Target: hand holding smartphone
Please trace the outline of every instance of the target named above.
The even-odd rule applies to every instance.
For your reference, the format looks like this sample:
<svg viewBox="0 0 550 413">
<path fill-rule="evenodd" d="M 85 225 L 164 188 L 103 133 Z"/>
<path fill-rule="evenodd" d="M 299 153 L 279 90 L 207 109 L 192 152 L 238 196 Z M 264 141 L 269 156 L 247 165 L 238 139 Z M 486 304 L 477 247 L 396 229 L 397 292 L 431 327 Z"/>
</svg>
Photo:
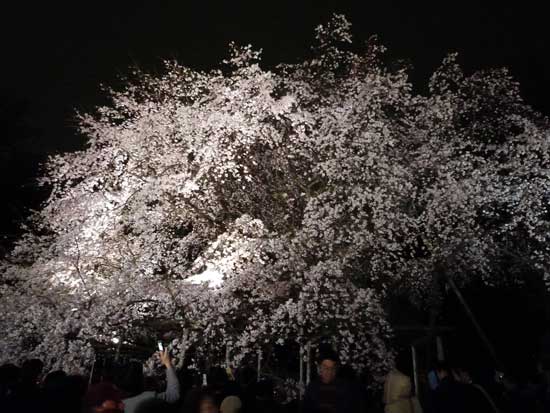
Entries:
<svg viewBox="0 0 550 413">
<path fill-rule="evenodd" d="M 171 368 L 172 366 L 172 361 L 169 354 L 168 349 L 164 347 L 161 341 L 158 341 L 157 345 L 158 347 L 159 353 L 159 357 L 162 364 L 167 368 Z"/>
</svg>

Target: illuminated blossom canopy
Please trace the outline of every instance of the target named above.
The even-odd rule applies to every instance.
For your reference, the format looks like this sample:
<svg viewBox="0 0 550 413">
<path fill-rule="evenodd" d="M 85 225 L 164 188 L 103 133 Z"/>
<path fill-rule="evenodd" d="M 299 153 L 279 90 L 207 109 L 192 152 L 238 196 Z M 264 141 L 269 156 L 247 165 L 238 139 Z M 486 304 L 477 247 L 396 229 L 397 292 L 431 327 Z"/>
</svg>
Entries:
<svg viewBox="0 0 550 413">
<path fill-rule="evenodd" d="M 426 97 L 414 93 L 405 66 L 390 70 L 384 62 L 384 48 L 373 38 L 358 52 L 351 42 L 350 25 L 343 16 L 336 16 L 326 25 L 318 27 L 310 59 L 269 69 L 259 66 L 260 52 L 231 45 L 231 55 L 220 70 L 201 72 L 167 61 L 163 75 L 155 76 L 135 70 L 122 90 L 109 90 L 111 104 L 79 117 L 79 131 L 87 137 L 86 149 L 50 158 L 42 183 L 52 188 L 51 196 L 27 224 L 25 233 L 2 263 L 0 352 L 2 361 L 32 356 L 45 359 L 50 366 L 86 369 L 93 363 L 95 349 L 119 337 L 128 345 L 151 345 L 162 333 L 173 332 L 173 349 L 179 357 L 192 344 L 213 362 L 223 363 L 227 353 L 234 364 L 285 343 L 317 343 L 322 337 L 330 337 L 343 360 L 377 378 L 387 370 L 391 357 L 391 331 L 384 304 L 395 293 L 407 293 L 417 304 L 438 295 L 441 277 L 452 277 L 460 286 L 475 279 L 491 284 L 517 280 L 526 272 L 543 276 L 549 272 L 550 137 L 548 123 L 521 100 L 518 86 L 505 70 L 491 70 L 465 75 L 451 54 L 432 76 Z"/>
</svg>

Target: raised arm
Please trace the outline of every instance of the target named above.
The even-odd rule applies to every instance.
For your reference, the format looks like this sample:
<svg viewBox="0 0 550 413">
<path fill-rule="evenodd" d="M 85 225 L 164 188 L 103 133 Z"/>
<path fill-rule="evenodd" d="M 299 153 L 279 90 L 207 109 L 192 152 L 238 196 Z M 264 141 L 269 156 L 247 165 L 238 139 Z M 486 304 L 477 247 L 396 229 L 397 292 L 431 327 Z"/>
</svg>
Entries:
<svg viewBox="0 0 550 413">
<path fill-rule="evenodd" d="M 166 389 L 164 392 L 155 394 L 157 398 L 164 400 L 169 403 L 174 403 L 179 400 L 180 396 L 180 385 L 174 368 L 169 354 L 167 349 L 163 350 L 165 351 L 159 352 L 159 356 L 163 365 L 166 367 Z"/>
</svg>

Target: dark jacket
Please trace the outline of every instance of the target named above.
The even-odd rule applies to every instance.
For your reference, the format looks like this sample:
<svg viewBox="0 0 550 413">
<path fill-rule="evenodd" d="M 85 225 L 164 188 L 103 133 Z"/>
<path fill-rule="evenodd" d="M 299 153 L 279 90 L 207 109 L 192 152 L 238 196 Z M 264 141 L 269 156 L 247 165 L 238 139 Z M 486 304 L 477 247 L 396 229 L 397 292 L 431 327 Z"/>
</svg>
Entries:
<svg viewBox="0 0 550 413">
<path fill-rule="evenodd" d="M 434 413 L 463 413 L 464 405 L 463 407 L 464 402 L 462 389 L 459 384 L 449 377 L 445 377 L 440 382 L 434 393 L 433 401 Z"/>
<path fill-rule="evenodd" d="M 324 384 L 318 381 L 312 382 L 307 388 L 305 393 L 303 405 L 304 413 L 355 413 L 357 409 L 357 397 L 346 382 L 337 379 L 332 384 Z"/>
</svg>

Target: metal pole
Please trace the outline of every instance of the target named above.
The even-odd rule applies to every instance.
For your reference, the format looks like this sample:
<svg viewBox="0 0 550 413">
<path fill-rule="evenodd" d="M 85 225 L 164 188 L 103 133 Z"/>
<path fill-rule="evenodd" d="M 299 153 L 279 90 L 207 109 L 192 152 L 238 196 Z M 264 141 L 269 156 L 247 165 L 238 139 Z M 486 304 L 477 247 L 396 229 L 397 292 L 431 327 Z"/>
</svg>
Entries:
<svg viewBox="0 0 550 413">
<path fill-rule="evenodd" d="M 302 344 L 300 344 L 299 357 L 299 397 L 301 401 L 303 394 L 304 381 L 303 383 L 303 359 L 304 349 Z"/>
<path fill-rule="evenodd" d="M 120 351 L 122 342 L 122 338 L 119 338 L 119 340 L 117 344 L 117 347 L 115 357 L 115 362 L 119 363 Z"/>
<path fill-rule="evenodd" d="M 230 352 L 229 345 L 226 343 L 225 364 L 226 369 L 230 368 L 229 358 Z"/>
<path fill-rule="evenodd" d="M 445 356 L 444 351 L 443 344 L 442 340 L 440 336 L 436 336 L 436 342 L 437 356 L 437 360 L 439 361 L 443 361 L 445 360 Z"/>
<path fill-rule="evenodd" d="M 261 350 L 258 350 L 257 355 L 257 379 L 258 383 L 260 381 L 261 373 L 261 361 L 262 355 Z"/>
<path fill-rule="evenodd" d="M 414 345 L 412 345 L 411 348 L 412 353 L 413 373 L 414 386 L 415 390 L 415 394 L 417 395 L 419 394 L 418 381 L 417 359 L 416 349 Z"/>
<path fill-rule="evenodd" d="M 96 361 L 94 357 L 94 363 L 93 361 L 92 367 L 90 372 L 89 381 L 88 385 L 91 386 L 92 384 L 92 379 L 94 371 Z"/>
<path fill-rule="evenodd" d="M 311 356 L 310 358 L 311 352 L 311 343 L 309 340 L 306 347 L 306 359 L 307 357 L 306 366 L 306 385 L 309 385 L 310 381 L 311 373 Z"/>
<path fill-rule="evenodd" d="M 181 369 L 183 367 L 185 359 L 187 349 L 188 345 L 188 336 L 185 330 L 185 328 L 182 333 L 181 342 L 181 354 L 176 367 L 177 369 Z"/>
</svg>

